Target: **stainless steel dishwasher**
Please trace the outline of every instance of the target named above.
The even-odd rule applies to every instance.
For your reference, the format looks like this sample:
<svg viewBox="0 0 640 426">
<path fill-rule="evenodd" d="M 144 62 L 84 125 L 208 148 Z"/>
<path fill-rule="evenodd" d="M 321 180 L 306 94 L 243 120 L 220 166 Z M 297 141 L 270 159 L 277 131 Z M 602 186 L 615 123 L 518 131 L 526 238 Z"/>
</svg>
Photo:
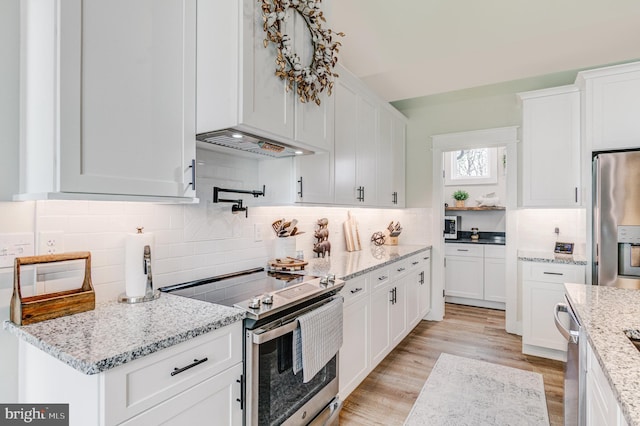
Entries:
<svg viewBox="0 0 640 426">
<path fill-rule="evenodd" d="M 565 297 L 565 303 L 556 303 L 554 310 L 554 319 L 556 326 L 560 332 L 568 341 L 567 354 L 567 360 L 565 365 L 564 390 L 564 426 L 583 426 L 586 422 L 585 401 L 586 345 L 586 337 L 581 329 L 581 325 L 569 302 Z M 569 321 L 568 327 L 565 326 L 566 323 L 560 317 L 561 314 L 567 314 Z"/>
</svg>

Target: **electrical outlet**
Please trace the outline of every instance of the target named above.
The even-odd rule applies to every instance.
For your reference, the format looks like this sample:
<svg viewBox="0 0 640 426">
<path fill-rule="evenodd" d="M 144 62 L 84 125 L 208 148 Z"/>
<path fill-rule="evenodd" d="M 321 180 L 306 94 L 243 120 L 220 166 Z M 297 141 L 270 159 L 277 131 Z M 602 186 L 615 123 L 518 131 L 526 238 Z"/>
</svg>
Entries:
<svg viewBox="0 0 640 426">
<path fill-rule="evenodd" d="M 262 224 L 258 223 L 257 223 L 255 224 L 254 225 L 254 241 L 257 242 L 262 241 Z"/>
<path fill-rule="evenodd" d="M 38 244 L 38 253 L 42 255 L 52 254 L 56 254 L 64 252 L 64 235 L 62 231 L 50 231 L 46 232 L 40 232 L 38 236 L 39 237 Z"/>
</svg>

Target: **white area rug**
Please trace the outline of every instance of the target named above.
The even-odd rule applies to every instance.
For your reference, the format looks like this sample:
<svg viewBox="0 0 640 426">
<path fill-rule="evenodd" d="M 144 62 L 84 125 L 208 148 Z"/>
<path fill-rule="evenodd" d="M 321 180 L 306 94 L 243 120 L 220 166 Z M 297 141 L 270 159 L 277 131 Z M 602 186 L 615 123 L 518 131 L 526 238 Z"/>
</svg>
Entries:
<svg viewBox="0 0 640 426">
<path fill-rule="evenodd" d="M 438 359 L 408 417 L 405 422 L 406 426 L 421 425 L 439 426 L 452 425 L 486 426 L 509 425 L 549 425 L 549 421 L 544 390 L 543 379 L 541 374 L 452 355 L 443 352 Z"/>
</svg>

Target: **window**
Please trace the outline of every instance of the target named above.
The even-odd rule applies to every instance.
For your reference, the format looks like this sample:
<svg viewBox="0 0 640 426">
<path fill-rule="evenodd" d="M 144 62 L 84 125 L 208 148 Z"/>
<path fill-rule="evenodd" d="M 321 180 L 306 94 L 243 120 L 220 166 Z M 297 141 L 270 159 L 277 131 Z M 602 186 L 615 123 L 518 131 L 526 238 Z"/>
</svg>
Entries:
<svg viewBox="0 0 640 426">
<path fill-rule="evenodd" d="M 447 152 L 445 154 L 445 185 L 453 185 L 492 184 L 497 183 L 497 148 L 473 148 Z"/>
</svg>

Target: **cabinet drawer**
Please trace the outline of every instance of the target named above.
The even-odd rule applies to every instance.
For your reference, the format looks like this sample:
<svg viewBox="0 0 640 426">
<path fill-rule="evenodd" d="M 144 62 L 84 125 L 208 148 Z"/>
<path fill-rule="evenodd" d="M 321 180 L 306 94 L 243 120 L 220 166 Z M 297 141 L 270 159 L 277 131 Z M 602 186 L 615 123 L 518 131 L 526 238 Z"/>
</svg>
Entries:
<svg viewBox="0 0 640 426">
<path fill-rule="evenodd" d="M 485 245 L 484 248 L 484 254 L 485 258 L 491 258 L 504 259 L 505 257 L 505 248 L 504 246 L 492 245 Z"/>
<path fill-rule="evenodd" d="M 479 245 L 467 244 L 445 244 L 445 256 L 462 256 L 479 257 L 483 257 L 483 246 Z"/>
<path fill-rule="evenodd" d="M 585 265 L 569 265 L 546 263 L 525 262 L 523 265 L 523 280 L 530 280 L 557 283 L 585 283 Z"/>
<path fill-rule="evenodd" d="M 405 260 L 398 261 L 390 265 L 389 270 L 390 268 L 390 278 L 393 279 L 407 272 L 410 266 L 410 263 L 408 259 L 403 259 Z"/>
<path fill-rule="evenodd" d="M 368 275 L 365 275 L 346 281 L 344 286 L 340 292 L 344 298 L 344 302 L 345 306 L 350 304 L 365 297 L 369 294 L 369 284 Z"/>
<path fill-rule="evenodd" d="M 390 269 L 386 268 L 381 268 L 383 269 L 378 269 L 370 273 L 372 288 L 376 288 L 389 282 L 390 276 Z"/>
<path fill-rule="evenodd" d="M 123 365 L 105 372 L 105 393 L 108 404 L 106 412 L 107 424 L 118 423 L 166 400 L 242 361 L 242 321 L 238 322 Z"/>
</svg>

